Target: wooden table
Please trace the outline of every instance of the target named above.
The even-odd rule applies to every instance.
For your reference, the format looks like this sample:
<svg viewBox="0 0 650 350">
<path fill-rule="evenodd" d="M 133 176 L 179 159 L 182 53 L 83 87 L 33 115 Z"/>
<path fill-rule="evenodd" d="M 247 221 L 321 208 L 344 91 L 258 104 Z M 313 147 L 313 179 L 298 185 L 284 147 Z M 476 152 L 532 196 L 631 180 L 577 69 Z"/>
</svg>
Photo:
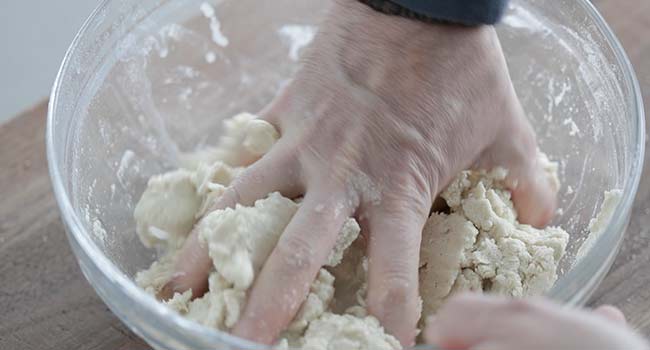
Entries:
<svg viewBox="0 0 650 350">
<path fill-rule="evenodd" d="M 44 145 L 46 106 L 44 102 L 0 126 L 0 349 L 107 349 L 148 349 L 147 345 L 125 327 L 106 307 L 83 277 L 69 247 L 53 196 L 47 170 Z M 630 226 L 622 250 L 609 274 L 592 299 L 591 304 L 609 303 L 620 307 L 628 317 L 630 323 L 644 334 L 650 337 L 650 193 L 649 152 L 647 152 L 645 172 L 636 201 Z M 623 43 L 636 69 L 643 91 L 646 105 L 650 106 L 650 6 L 649 0 L 596 0 L 595 2 Z"/>
</svg>

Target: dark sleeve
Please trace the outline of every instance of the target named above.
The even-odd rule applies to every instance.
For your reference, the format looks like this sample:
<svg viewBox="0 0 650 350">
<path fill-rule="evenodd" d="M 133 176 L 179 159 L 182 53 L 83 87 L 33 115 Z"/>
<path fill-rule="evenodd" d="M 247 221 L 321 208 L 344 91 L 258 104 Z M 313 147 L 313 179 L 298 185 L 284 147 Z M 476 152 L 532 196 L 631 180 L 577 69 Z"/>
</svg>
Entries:
<svg viewBox="0 0 650 350">
<path fill-rule="evenodd" d="M 400 15 L 427 20 L 442 21 L 469 25 L 492 24 L 498 23 L 506 9 L 509 0 L 360 0 L 378 10 L 389 14 Z"/>
</svg>

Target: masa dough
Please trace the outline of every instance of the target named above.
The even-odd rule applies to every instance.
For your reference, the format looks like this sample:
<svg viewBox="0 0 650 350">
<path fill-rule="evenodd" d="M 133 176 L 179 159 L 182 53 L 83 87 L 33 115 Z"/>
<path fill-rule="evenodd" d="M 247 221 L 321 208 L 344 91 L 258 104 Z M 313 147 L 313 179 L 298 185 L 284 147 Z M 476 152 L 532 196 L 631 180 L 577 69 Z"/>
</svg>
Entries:
<svg viewBox="0 0 650 350">
<path fill-rule="evenodd" d="M 175 256 L 190 231 L 196 224 L 200 239 L 207 247 L 213 263 L 208 292 L 199 298 L 193 298 L 192 291 L 177 294 L 163 303 L 188 318 L 206 326 L 229 331 L 239 319 L 248 290 L 300 204 L 277 193 L 272 193 L 248 207 L 242 206 L 209 212 L 213 202 L 219 197 L 237 174 L 268 151 L 280 136 L 273 126 L 248 114 L 240 114 L 224 122 L 225 134 L 218 147 L 187 155 L 182 160 L 182 168 L 151 178 L 134 212 L 137 233 L 144 245 L 161 249 L 165 252 L 149 268 L 136 274 L 135 282 L 154 297 L 172 276 Z M 484 291 L 517 297 L 542 293 L 552 286 L 557 277 L 556 268 L 567 244 L 568 234 L 559 228 L 552 227 L 541 230 L 517 223 L 516 213 L 504 184 L 505 169 L 489 171 L 463 171 L 441 195 L 447 203 L 450 211 L 433 213 L 424 228 L 421 251 L 420 288 L 425 316 L 434 312 L 449 295 L 462 290 Z M 387 350 L 400 348 L 399 341 L 384 331 L 377 319 L 367 313 L 365 302 L 367 261 L 361 240 L 356 240 L 361 230 L 356 221 L 351 218 L 346 221 L 326 265 L 319 272 L 306 299 L 293 321 L 282 334 L 277 348 Z M 555 176 L 556 168 L 544 158 L 550 175 Z"/>
<path fill-rule="evenodd" d="M 597 240 L 601 237 L 610 221 L 622 197 L 622 191 L 619 189 L 615 189 L 610 191 L 605 191 L 603 201 L 600 210 L 594 219 L 593 217 L 589 223 L 589 234 L 578 250 L 574 261 L 574 265 L 581 261 L 594 246 Z"/>
<path fill-rule="evenodd" d="M 424 303 L 423 308 L 424 314 L 433 314 L 449 295 L 461 291 L 481 291 L 515 297 L 541 294 L 552 287 L 557 278 L 556 269 L 568 243 L 569 235 L 562 228 L 554 227 L 539 229 L 516 222 L 517 215 L 504 182 L 507 172 L 498 168 L 492 171 L 463 171 L 441 195 L 449 207 L 449 213 L 433 213 L 424 226 L 420 260 L 420 290 Z"/>
</svg>

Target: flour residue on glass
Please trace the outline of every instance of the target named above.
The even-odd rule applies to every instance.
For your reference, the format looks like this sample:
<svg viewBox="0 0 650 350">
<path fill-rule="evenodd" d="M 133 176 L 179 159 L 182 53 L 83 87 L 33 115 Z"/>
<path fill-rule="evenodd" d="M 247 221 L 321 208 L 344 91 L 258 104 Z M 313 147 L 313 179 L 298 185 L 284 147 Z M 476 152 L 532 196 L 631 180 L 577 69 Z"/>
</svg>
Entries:
<svg viewBox="0 0 650 350">
<path fill-rule="evenodd" d="M 131 149 L 127 149 L 123 154 L 116 172 L 117 177 L 119 182 L 124 185 L 128 179 L 127 179 L 125 175 L 129 168 L 134 158 L 135 154 Z"/>
<path fill-rule="evenodd" d="M 575 136 L 579 135 L 580 131 L 580 130 L 575 122 L 572 118 L 567 118 L 563 120 L 562 124 L 568 127 L 570 136 Z"/>
<path fill-rule="evenodd" d="M 507 14 L 503 19 L 503 23 L 511 27 L 521 29 L 525 29 L 534 32 L 550 33 L 551 32 L 547 25 L 543 23 L 534 15 L 530 12 L 524 8 L 520 6 L 510 5 L 509 10 Z"/>
<path fill-rule="evenodd" d="M 316 27 L 309 25 L 302 25 L 292 24 L 283 26 L 277 31 L 281 36 L 289 41 L 290 48 L 289 49 L 289 58 L 294 61 L 298 60 L 302 49 L 309 44 L 310 44 L 314 37 L 316 32 Z"/>
<path fill-rule="evenodd" d="M 214 63 L 216 60 L 216 54 L 212 51 L 210 51 L 205 54 L 205 59 L 207 63 Z"/>
<path fill-rule="evenodd" d="M 200 5 L 200 9 L 204 16 L 209 20 L 209 24 L 212 36 L 214 43 L 222 47 L 228 46 L 229 42 L 228 38 L 225 36 L 221 30 L 221 24 L 216 16 L 216 12 L 214 8 L 209 2 L 204 2 Z"/>
</svg>

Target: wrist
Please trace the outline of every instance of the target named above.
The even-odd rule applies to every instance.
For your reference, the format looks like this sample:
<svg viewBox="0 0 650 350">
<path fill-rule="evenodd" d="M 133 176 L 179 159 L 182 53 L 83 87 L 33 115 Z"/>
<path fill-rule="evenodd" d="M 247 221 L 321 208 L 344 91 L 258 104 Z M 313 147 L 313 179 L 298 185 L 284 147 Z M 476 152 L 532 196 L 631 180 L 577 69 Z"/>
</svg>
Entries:
<svg viewBox="0 0 650 350">
<path fill-rule="evenodd" d="M 314 51 L 315 59 L 325 56 L 332 56 L 339 65 L 354 82 L 372 89 L 378 85 L 389 91 L 395 79 L 421 78 L 424 71 L 438 65 L 447 69 L 462 64 L 469 66 L 489 65 L 500 50 L 493 26 L 465 26 L 452 24 L 430 23 L 384 14 L 374 10 L 357 0 L 337 0 L 322 28 L 322 36 L 318 46 L 318 52 Z"/>
</svg>

